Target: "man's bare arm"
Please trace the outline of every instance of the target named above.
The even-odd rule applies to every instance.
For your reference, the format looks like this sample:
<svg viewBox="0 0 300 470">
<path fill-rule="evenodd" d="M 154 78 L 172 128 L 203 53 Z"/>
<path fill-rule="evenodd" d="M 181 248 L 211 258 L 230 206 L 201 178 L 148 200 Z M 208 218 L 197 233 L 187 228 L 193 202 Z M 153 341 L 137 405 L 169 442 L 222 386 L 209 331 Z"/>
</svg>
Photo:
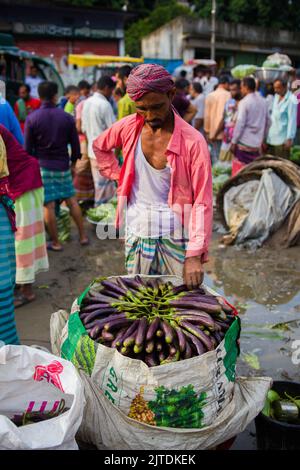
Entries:
<svg viewBox="0 0 300 470">
<path fill-rule="evenodd" d="M 197 108 L 190 103 L 188 108 L 187 108 L 186 112 L 184 116 L 184 120 L 189 123 L 191 123 L 192 119 L 193 119 L 197 112 Z"/>
</svg>

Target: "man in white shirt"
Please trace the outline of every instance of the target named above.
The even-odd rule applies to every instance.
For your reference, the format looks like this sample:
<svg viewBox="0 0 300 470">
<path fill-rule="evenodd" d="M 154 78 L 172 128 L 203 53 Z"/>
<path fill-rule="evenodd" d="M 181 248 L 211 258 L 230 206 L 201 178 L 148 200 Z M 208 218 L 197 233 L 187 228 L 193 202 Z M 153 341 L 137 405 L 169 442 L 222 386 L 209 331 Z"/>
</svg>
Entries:
<svg viewBox="0 0 300 470">
<path fill-rule="evenodd" d="M 116 190 L 115 183 L 101 176 L 98 167 L 92 145 L 93 145 L 93 141 L 114 123 L 116 119 L 110 102 L 108 101 L 112 94 L 115 84 L 113 80 L 108 76 L 104 76 L 99 79 L 95 93 L 84 102 L 82 114 L 82 131 L 86 134 L 88 146 L 88 155 L 90 159 L 92 173 L 94 182 L 95 192 L 95 206 L 108 201 L 114 196 Z"/>
<path fill-rule="evenodd" d="M 197 110 L 197 112 L 192 122 L 193 127 L 203 133 L 204 115 L 205 101 L 205 97 L 203 93 L 203 89 L 200 83 L 198 82 L 193 82 L 190 86 L 190 94 L 191 102 L 193 105 Z"/>
<path fill-rule="evenodd" d="M 31 74 L 26 77 L 25 82 L 30 88 L 30 93 L 33 98 L 39 98 L 38 89 L 38 85 L 45 80 L 38 76 L 38 68 L 34 65 L 33 64 L 30 68 L 30 73 Z"/>
<path fill-rule="evenodd" d="M 219 81 L 217 77 L 213 76 L 213 74 L 212 70 L 209 69 L 206 74 L 206 79 L 204 83 L 204 95 L 206 96 L 211 93 L 214 92 L 219 83 Z"/>
</svg>

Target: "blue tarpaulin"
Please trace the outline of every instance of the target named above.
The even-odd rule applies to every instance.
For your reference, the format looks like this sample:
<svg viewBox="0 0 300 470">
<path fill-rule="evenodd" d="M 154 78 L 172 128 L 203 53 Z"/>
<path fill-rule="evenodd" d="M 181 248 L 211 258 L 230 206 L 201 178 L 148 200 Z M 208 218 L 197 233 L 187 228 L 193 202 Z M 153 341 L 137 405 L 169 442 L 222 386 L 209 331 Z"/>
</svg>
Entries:
<svg viewBox="0 0 300 470">
<path fill-rule="evenodd" d="M 183 64 L 183 62 L 182 60 L 174 59 L 166 59 L 148 58 L 144 58 L 144 63 L 152 63 L 161 65 L 167 69 L 169 73 L 173 74 L 173 73 L 175 69 Z"/>
</svg>

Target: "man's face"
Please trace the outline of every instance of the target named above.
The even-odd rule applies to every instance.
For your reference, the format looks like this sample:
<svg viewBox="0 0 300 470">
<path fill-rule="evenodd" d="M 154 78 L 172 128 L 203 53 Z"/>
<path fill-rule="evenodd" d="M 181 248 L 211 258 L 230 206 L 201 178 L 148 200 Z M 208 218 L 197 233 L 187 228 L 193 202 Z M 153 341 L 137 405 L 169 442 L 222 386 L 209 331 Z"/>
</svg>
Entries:
<svg viewBox="0 0 300 470">
<path fill-rule="evenodd" d="M 21 86 L 19 90 L 19 97 L 24 100 L 25 100 L 25 101 L 29 99 L 29 93 L 26 87 L 25 86 Z"/>
<path fill-rule="evenodd" d="M 189 93 L 192 98 L 195 98 L 196 97 L 196 93 L 192 84 L 189 86 Z"/>
<path fill-rule="evenodd" d="M 234 84 L 230 85 L 230 92 L 233 99 L 239 99 L 241 95 L 241 89 L 237 84 Z"/>
<path fill-rule="evenodd" d="M 88 97 L 90 93 L 90 89 L 88 88 L 84 88 L 80 90 L 80 95 L 83 96 Z"/>
<path fill-rule="evenodd" d="M 69 102 L 73 104 L 75 104 L 78 99 L 79 99 L 80 95 L 81 94 L 77 91 L 72 91 L 69 95 Z"/>
<path fill-rule="evenodd" d="M 170 113 L 172 101 L 175 94 L 175 87 L 167 93 L 153 93 L 153 92 L 145 94 L 140 100 L 136 101 L 136 109 L 137 113 L 143 117 L 145 121 L 151 128 L 156 129 L 162 128 L 168 117 Z"/>
<path fill-rule="evenodd" d="M 281 96 L 284 96 L 286 93 L 287 89 L 280 81 L 276 81 L 274 84 L 274 89 L 275 93 Z"/>
<path fill-rule="evenodd" d="M 241 93 L 244 98 L 246 96 L 248 92 L 248 89 L 244 84 L 242 81 L 241 88 Z"/>
<path fill-rule="evenodd" d="M 34 78 L 36 78 L 38 74 L 38 71 L 36 67 L 32 67 L 31 70 L 31 76 Z"/>
<path fill-rule="evenodd" d="M 117 80 L 116 83 L 116 87 L 119 88 L 124 91 L 126 90 L 127 80 L 128 82 L 128 77 L 126 77 L 120 78 L 119 74 L 116 75 Z"/>
<path fill-rule="evenodd" d="M 113 93 L 114 88 L 111 88 L 107 86 L 105 86 L 105 87 L 101 92 L 107 99 L 111 98 L 111 97 Z"/>
</svg>

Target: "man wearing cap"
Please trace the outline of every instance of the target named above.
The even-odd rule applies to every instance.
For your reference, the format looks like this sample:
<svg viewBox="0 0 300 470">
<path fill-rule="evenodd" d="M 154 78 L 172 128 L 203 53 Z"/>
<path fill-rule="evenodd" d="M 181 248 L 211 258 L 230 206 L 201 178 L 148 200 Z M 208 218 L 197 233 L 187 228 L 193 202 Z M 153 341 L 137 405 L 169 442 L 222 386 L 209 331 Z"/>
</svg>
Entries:
<svg viewBox="0 0 300 470">
<path fill-rule="evenodd" d="M 202 135 L 187 123 L 177 114 L 172 105 L 175 89 L 171 75 L 160 65 L 144 64 L 133 69 L 127 81 L 127 92 L 136 105 L 136 113 L 119 121 L 103 133 L 94 141 L 93 148 L 101 175 L 118 182 L 118 207 L 117 224 L 120 228 L 124 206 L 127 210 L 126 219 L 126 266 L 129 274 L 177 275 L 182 276 L 189 287 L 195 287 L 203 282 L 203 264 L 207 261 L 212 225 L 212 182 L 210 157 L 207 145 Z M 122 148 L 124 162 L 121 169 L 113 151 L 116 148 Z"/>
</svg>

